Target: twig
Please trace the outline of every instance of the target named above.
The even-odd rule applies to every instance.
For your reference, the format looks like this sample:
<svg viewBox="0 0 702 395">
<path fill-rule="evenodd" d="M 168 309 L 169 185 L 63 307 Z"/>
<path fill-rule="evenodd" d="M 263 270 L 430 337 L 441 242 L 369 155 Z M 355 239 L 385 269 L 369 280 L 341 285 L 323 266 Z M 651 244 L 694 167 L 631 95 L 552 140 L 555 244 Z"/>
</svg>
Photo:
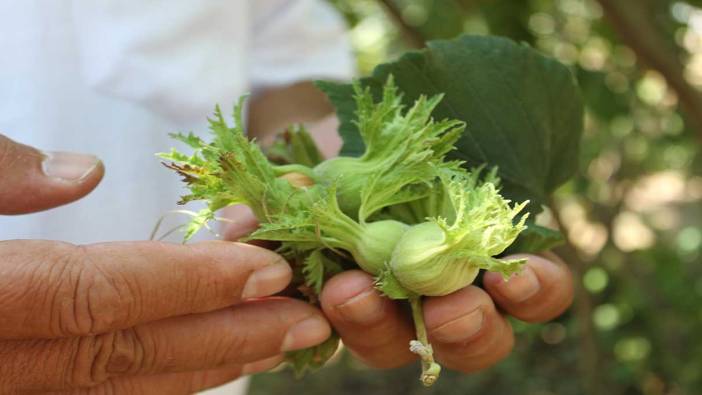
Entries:
<svg viewBox="0 0 702 395">
<path fill-rule="evenodd" d="M 391 0 L 377 0 L 385 9 L 390 17 L 399 27 L 406 42 L 413 48 L 421 48 L 425 47 L 425 39 L 418 29 L 408 24 L 403 18 L 401 12 L 395 3 Z"/>
<path fill-rule="evenodd" d="M 556 252 L 567 262 L 573 270 L 576 279 L 575 284 L 575 293 L 574 310 L 578 329 L 579 349 L 579 364 L 580 376 L 582 380 L 582 385 L 585 394 L 594 395 L 602 394 L 599 360 L 598 348 L 595 336 L 595 331 L 592 319 L 593 305 L 590 295 L 583 285 L 581 280 L 587 269 L 587 264 L 579 257 L 576 247 L 569 241 L 567 230 L 562 221 L 555 203 L 552 199 L 549 203 L 549 207 L 553 213 L 553 217 L 564 236 L 565 242 L 563 246 L 556 248 Z"/>
<path fill-rule="evenodd" d="M 644 4 L 639 0 L 598 0 L 604 12 L 606 18 L 625 44 L 632 48 L 642 62 L 663 75 L 667 82 L 677 94 L 684 110 L 687 114 L 692 127 L 697 133 L 699 138 L 702 139 L 702 95 L 684 79 L 684 66 L 680 60 L 676 50 L 664 37 L 651 21 L 651 16 Z"/>
</svg>

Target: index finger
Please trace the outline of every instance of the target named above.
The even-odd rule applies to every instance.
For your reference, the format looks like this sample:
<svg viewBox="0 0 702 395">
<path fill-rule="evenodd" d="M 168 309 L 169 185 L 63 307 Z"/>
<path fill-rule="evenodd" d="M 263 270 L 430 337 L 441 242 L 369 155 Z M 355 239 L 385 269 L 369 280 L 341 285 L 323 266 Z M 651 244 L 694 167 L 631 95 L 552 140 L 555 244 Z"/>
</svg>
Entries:
<svg viewBox="0 0 702 395">
<path fill-rule="evenodd" d="M 185 245 L 154 242 L 130 242 L 108 243 L 80 246 L 50 241 L 20 240 L 0 242 L 0 338 L 46 338 L 95 334 L 173 316 L 212 311 L 235 304 L 243 299 L 271 295 L 285 288 L 291 279 L 291 269 L 280 256 L 271 251 L 245 244 L 225 242 L 207 242 Z"/>
</svg>

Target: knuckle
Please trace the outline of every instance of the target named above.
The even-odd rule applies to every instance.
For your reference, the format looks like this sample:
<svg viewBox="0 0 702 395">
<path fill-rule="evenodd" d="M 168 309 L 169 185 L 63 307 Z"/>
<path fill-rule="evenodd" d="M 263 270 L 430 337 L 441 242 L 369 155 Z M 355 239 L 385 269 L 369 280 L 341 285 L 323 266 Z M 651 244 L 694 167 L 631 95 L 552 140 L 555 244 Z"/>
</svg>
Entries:
<svg viewBox="0 0 702 395">
<path fill-rule="evenodd" d="M 90 256 L 83 247 L 77 247 L 62 260 L 66 279 L 62 281 L 62 289 L 56 292 L 57 302 L 60 306 L 58 322 L 60 332 L 72 335 L 87 335 L 99 333 L 112 329 L 117 329 L 119 322 L 127 322 L 133 308 L 133 294 L 127 283 L 117 276 L 110 275 L 100 268 L 95 262 L 91 262 Z"/>
<path fill-rule="evenodd" d="M 226 321 L 221 326 L 236 327 L 242 328 L 234 332 L 228 331 L 223 337 L 221 331 L 215 329 L 208 335 L 201 352 L 202 359 L 217 364 L 250 362 L 275 355 L 279 351 L 282 340 L 282 329 L 290 326 L 290 320 L 283 311 L 273 307 L 279 304 L 271 300 L 272 303 L 262 303 L 255 306 L 239 305 L 226 309 L 222 317 Z M 265 324 L 255 326 L 241 325 L 242 322 L 251 321 L 253 312 L 257 316 L 256 321 Z"/>
<path fill-rule="evenodd" d="M 71 374 L 70 381 L 73 386 L 82 387 L 91 387 L 106 383 L 111 378 L 117 376 L 148 372 L 153 348 L 143 335 L 135 329 L 128 329 L 79 339 L 76 353 L 70 369 Z"/>
<path fill-rule="evenodd" d="M 211 377 L 208 371 L 198 371 L 194 372 L 185 379 L 185 388 L 188 388 L 189 392 L 195 392 L 209 387 Z"/>
<path fill-rule="evenodd" d="M 263 338 L 247 330 L 242 330 L 237 332 L 233 335 L 214 338 L 211 346 L 204 351 L 208 360 L 220 363 L 231 362 L 251 359 L 260 356 L 263 343 L 259 340 Z M 241 322 L 240 315 L 236 308 L 229 308 L 229 318 L 234 322 Z"/>
<path fill-rule="evenodd" d="M 16 242 L 9 242 L 9 245 L 5 245 L 0 255 L 2 259 L 0 262 L 2 273 L 0 276 L 0 310 L 9 322 L 16 321 L 22 321 L 28 314 L 25 308 L 27 300 L 36 298 L 42 296 L 42 287 L 38 285 L 44 282 L 39 280 L 39 270 L 33 264 L 34 262 L 25 254 L 18 252 L 23 246 L 18 242 L 16 246 L 12 245 Z"/>
<path fill-rule="evenodd" d="M 49 325 L 51 333 L 57 336 L 71 335 L 81 333 L 81 319 L 76 314 L 76 295 L 82 264 L 78 250 L 75 246 L 68 244 L 60 244 L 46 250 L 43 256 L 37 257 L 37 264 L 32 266 L 32 272 L 26 273 L 27 287 L 38 300 L 43 300 L 49 317 Z"/>
<path fill-rule="evenodd" d="M 191 312 L 197 312 L 201 311 L 208 306 L 216 306 L 223 301 L 221 299 L 231 300 L 233 292 L 231 285 L 230 277 L 222 265 L 212 264 L 201 264 L 190 266 L 186 268 L 182 268 L 184 275 L 188 280 L 179 286 L 180 290 L 179 295 L 173 295 L 179 299 L 179 304 Z"/>
<path fill-rule="evenodd" d="M 126 386 L 117 384 L 111 381 L 107 381 L 98 386 L 81 388 L 74 390 L 69 393 L 72 395 L 107 395 L 130 394 L 137 394 L 129 388 L 122 388 Z"/>
<path fill-rule="evenodd" d="M 119 277 L 109 275 L 92 261 L 85 247 L 60 242 L 40 243 L 35 242 L 22 244 L 23 250 L 32 249 L 32 254 L 12 252 L 3 257 L 14 264 L 0 276 L 0 309 L 11 314 L 14 319 L 40 325 L 42 333 L 48 332 L 50 336 L 75 336 L 92 334 L 106 331 L 113 328 L 116 323 L 135 312 L 134 295 L 128 283 Z"/>
<path fill-rule="evenodd" d="M 148 394 L 153 393 L 144 388 L 140 385 L 138 381 L 128 380 L 110 380 L 105 383 L 99 387 L 101 391 L 91 393 L 91 395 L 118 395 L 127 394 L 131 395 Z"/>
<path fill-rule="evenodd" d="M 203 328 L 197 336 L 198 340 L 190 344 L 180 344 L 167 342 L 167 346 L 181 348 L 182 355 L 190 356 L 188 360 L 182 359 L 178 361 L 159 361 L 159 369 L 172 370 L 182 370 L 182 363 L 190 367 L 187 369 L 222 366 L 227 364 L 240 363 L 260 359 L 259 352 L 261 345 L 261 339 L 246 329 L 234 331 L 223 331 L 219 328 L 236 327 L 236 324 L 229 325 L 221 321 L 220 325 Z M 265 332 L 265 327 L 260 329 Z"/>
</svg>

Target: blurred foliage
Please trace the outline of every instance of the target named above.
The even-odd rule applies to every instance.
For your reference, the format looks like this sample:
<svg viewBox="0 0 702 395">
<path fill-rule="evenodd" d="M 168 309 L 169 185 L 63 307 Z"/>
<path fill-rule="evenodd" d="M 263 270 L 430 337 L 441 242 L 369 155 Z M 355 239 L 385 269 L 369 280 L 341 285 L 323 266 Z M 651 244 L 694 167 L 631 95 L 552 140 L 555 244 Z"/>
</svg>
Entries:
<svg viewBox="0 0 702 395">
<path fill-rule="evenodd" d="M 553 223 L 557 218 L 570 236 L 570 253 L 562 252 L 578 277 L 580 288 L 572 310 L 549 324 L 528 324 L 513 321 L 518 340 L 512 356 L 491 369 L 473 374 L 446 373 L 434 388 L 424 389 L 416 381 L 417 365 L 391 371 L 374 371 L 364 367 L 344 353 L 322 371 L 295 382 L 289 372 L 257 376 L 252 383 L 251 394 L 459 394 L 480 393 L 533 395 L 608 394 L 698 394 L 702 385 L 702 267 L 699 256 L 702 249 L 702 158 L 699 154 L 702 130 L 696 130 L 680 107 L 681 94 L 666 83 L 667 78 L 643 64 L 634 44 L 623 42 L 606 16 L 606 1 L 578 0 L 330 0 L 348 20 L 361 74 L 366 74 L 377 64 L 392 59 L 412 47 L 412 34 L 428 39 L 452 37 L 460 33 L 503 35 L 529 44 L 573 68 L 587 105 L 586 132 L 581 154 L 581 170 L 576 178 L 558 191 L 551 211 L 540 220 Z M 683 64 L 685 81 L 694 92 L 702 86 L 702 1 L 632 0 L 621 2 L 644 8 L 649 18 L 633 27 L 651 27 L 674 50 L 673 55 Z"/>
</svg>

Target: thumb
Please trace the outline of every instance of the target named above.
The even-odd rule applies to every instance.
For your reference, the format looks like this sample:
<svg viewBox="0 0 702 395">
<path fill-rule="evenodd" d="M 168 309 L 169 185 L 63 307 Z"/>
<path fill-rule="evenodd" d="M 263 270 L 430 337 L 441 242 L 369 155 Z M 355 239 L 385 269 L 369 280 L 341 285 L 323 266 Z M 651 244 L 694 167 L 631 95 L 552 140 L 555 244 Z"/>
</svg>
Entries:
<svg viewBox="0 0 702 395">
<path fill-rule="evenodd" d="M 63 152 L 42 152 L 28 146 L 17 143 L 0 134 L 0 214 L 20 214 L 44 210 L 74 201 L 86 195 L 96 187 L 104 173 L 104 167 L 96 156 Z"/>
</svg>

